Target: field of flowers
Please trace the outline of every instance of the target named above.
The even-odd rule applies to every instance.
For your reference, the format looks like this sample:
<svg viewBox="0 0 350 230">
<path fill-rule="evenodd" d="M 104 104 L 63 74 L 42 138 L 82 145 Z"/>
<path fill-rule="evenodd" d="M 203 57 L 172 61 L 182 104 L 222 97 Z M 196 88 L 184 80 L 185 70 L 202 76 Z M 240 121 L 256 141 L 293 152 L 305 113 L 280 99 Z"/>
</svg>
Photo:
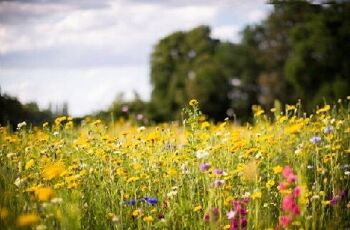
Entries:
<svg viewBox="0 0 350 230">
<path fill-rule="evenodd" d="M 258 106 L 254 107 L 254 123 L 240 127 L 229 120 L 216 124 L 208 122 L 198 109 L 197 101 L 191 100 L 188 107 L 184 109 L 184 120 L 182 124 L 168 123 L 152 127 L 137 126 L 130 121 L 122 121 L 106 124 L 98 120 L 85 119 L 81 125 L 73 124 L 71 117 L 58 117 L 53 124 L 44 123 L 42 128 L 33 127 L 21 122 L 15 132 L 5 127 L 0 127 L 0 229 L 30 228 L 36 229 L 226 229 L 350 229 L 350 112 L 349 102 L 339 101 L 334 106 L 326 105 L 307 116 L 301 112 L 300 105 L 287 105 L 283 112 L 276 108 L 272 109 L 273 117 L 268 115 Z"/>
</svg>

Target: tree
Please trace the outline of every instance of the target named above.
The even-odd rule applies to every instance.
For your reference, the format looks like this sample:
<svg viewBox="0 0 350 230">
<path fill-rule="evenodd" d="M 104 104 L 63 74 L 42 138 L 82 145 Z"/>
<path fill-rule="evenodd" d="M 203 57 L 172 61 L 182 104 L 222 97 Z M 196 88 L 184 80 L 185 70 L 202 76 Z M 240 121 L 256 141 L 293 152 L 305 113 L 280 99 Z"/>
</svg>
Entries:
<svg viewBox="0 0 350 230">
<path fill-rule="evenodd" d="M 229 105 L 229 101 L 227 97 L 229 90 L 229 78 L 217 61 L 215 55 L 220 42 L 210 37 L 210 29 L 206 26 L 201 26 L 187 32 L 176 32 L 164 38 L 155 46 L 151 59 L 151 80 L 153 87 L 151 99 L 151 109 L 153 117 L 156 121 L 169 120 L 178 118 L 181 110 L 192 97 L 198 99 L 202 106 L 203 111 L 213 118 L 218 119 L 224 118 Z"/>
<path fill-rule="evenodd" d="M 290 33 L 293 41 L 292 46 L 293 51 L 286 64 L 285 69 L 288 79 L 293 86 L 298 96 L 303 99 L 309 110 L 322 102 L 324 99 L 333 100 L 347 96 L 350 91 L 350 60 L 349 56 L 350 50 L 350 3 L 342 3 L 340 4 L 331 4 L 326 7 L 322 7 L 321 12 L 311 15 L 308 21 L 293 28 Z"/>
</svg>

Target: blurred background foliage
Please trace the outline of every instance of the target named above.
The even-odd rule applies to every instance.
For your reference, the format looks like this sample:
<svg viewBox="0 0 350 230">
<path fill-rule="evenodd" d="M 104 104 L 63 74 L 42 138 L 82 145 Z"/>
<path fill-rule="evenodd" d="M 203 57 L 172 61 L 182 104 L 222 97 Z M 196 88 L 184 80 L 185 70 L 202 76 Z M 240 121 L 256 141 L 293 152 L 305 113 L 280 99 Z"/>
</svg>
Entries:
<svg viewBox="0 0 350 230">
<path fill-rule="evenodd" d="M 274 7 L 269 16 L 258 24 L 246 26 L 241 32 L 241 41 L 237 43 L 232 43 L 211 38 L 210 27 L 203 25 L 188 31 L 177 31 L 161 39 L 154 47 L 150 59 L 152 92 L 150 101 L 143 101 L 136 93 L 133 101 L 125 101 L 122 95 L 117 96 L 112 105 L 105 111 L 101 111 L 95 114 L 98 118 L 109 120 L 122 117 L 126 119 L 132 118 L 141 123 L 160 122 L 180 119 L 182 109 L 190 99 L 195 98 L 199 101 L 203 113 L 213 120 L 220 120 L 226 117 L 234 117 L 240 121 L 248 121 L 251 115 L 251 105 L 260 104 L 266 109 L 271 108 L 276 100 L 284 104 L 295 104 L 300 98 L 305 111 L 309 112 L 317 106 L 326 100 L 330 102 L 348 96 L 350 92 L 350 4 L 346 1 L 330 2 L 326 4 L 313 5 L 302 1 L 287 1 L 282 4 L 278 1 L 273 1 Z M 15 124 L 23 120 L 27 120 L 36 124 L 43 121 L 50 120 L 58 113 L 67 113 L 67 108 L 63 111 L 54 113 L 49 109 L 41 112 L 35 104 L 21 105 L 16 99 L 5 95 L 1 95 L 1 124 L 8 122 Z"/>
</svg>

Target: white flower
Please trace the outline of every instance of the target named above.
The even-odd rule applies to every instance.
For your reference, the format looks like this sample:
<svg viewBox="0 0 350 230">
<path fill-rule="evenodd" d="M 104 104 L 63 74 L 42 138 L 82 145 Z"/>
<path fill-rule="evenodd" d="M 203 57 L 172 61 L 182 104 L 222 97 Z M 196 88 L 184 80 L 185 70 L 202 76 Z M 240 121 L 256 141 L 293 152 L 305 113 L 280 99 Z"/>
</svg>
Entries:
<svg viewBox="0 0 350 230">
<path fill-rule="evenodd" d="M 17 153 L 15 153 L 11 152 L 13 153 L 8 153 L 7 156 L 7 158 L 10 158 L 17 155 Z"/>
<path fill-rule="evenodd" d="M 63 201 L 63 199 L 58 197 L 57 198 L 53 198 L 51 199 L 51 203 L 58 204 L 62 203 Z"/>
<path fill-rule="evenodd" d="M 195 154 L 198 159 L 203 159 L 208 157 L 209 156 L 209 152 L 205 150 L 197 150 Z"/>
<path fill-rule="evenodd" d="M 36 230 L 44 230 L 48 228 L 44 225 L 42 224 L 41 224 L 36 226 Z"/>
<path fill-rule="evenodd" d="M 20 186 L 25 180 L 18 177 L 15 181 L 14 183 L 17 187 L 21 187 Z"/>
<path fill-rule="evenodd" d="M 348 176 L 349 174 L 350 176 L 350 171 L 345 171 L 344 174 Z"/>
<path fill-rule="evenodd" d="M 21 128 L 26 126 L 27 125 L 25 121 L 22 122 L 17 125 L 17 129 L 20 130 Z"/>
<path fill-rule="evenodd" d="M 141 132 L 145 130 L 146 128 L 143 126 L 142 126 L 138 128 L 138 132 Z"/>
<path fill-rule="evenodd" d="M 170 198 L 171 198 L 177 195 L 177 191 L 176 190 L 172 190 L 174 191 L 169 191 L 171 192 L 167 193 L 167 197 Z"/>
</svg>

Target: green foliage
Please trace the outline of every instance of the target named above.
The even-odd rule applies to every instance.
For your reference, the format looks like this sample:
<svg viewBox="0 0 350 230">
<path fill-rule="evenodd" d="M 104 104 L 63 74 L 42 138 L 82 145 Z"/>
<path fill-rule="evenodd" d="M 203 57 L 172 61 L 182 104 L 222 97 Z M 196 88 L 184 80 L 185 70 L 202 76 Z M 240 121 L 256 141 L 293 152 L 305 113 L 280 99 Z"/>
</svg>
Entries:
<svg viewBox="0 0 350 230">
<path fill-rule="evenodd" d="M 28 122 L 34 125 L 38 125 L 46 121 L 52 121 L 55 114 L 51 111 L 49 109 L 41 111 L 36 103 L 21 104 L 16 98 L 6 95 L 0 95 L 0 125 L 3 126 L 9 125 L 13 128 L 16 128 L 17 124 L 24 121 Z"/>
<path fill-rule="evenodd" d="M 350 46 L 348 41 L 350 36 L 350 15 L 349 17 L 350 4 L 336 4 L 322 8 L 322 13 L 314 13 L 309 16 L 309 20 L 302 24 L 299 24 L 290 31 L 292 42 L 292 52 L 290 57 L 286 63 L 285 69 L 288 79 L 293 85 L 298 96 L 304 99 L 309 98 L 309 100 L 306 107 L 311 108 L 320 103 L 325 99 L 329 99 L 334 100 L 341 97 L 345 97 L 350 91 L 350 61 L 348 55 L 350 51 Z"/>
<path fill-rule="evenodd" d="M 154 112 L 157 111 L 152 118 L 159 121 L 179 118 L 180 111 L 189 99 L 194 98 L 198 99 L 201 104 L 204 104 L 203 111 L 212 118 L 217 119 L 223 118 L 229 105 L 229 101 L 227 95 L 230 89 L 228 82 L 229 80 L 229 68 L 219 61 L 225 58 L 224 54 L 220 54 L 220 42 L 211 38 L 209 26 L 201 26 L 187 32 L 176 32 L 162 39 L 156 46 L 153 52 L 151 60 L 151 79 L 153 87 L 151 102 L 151 107 Z"/>
</svg>

